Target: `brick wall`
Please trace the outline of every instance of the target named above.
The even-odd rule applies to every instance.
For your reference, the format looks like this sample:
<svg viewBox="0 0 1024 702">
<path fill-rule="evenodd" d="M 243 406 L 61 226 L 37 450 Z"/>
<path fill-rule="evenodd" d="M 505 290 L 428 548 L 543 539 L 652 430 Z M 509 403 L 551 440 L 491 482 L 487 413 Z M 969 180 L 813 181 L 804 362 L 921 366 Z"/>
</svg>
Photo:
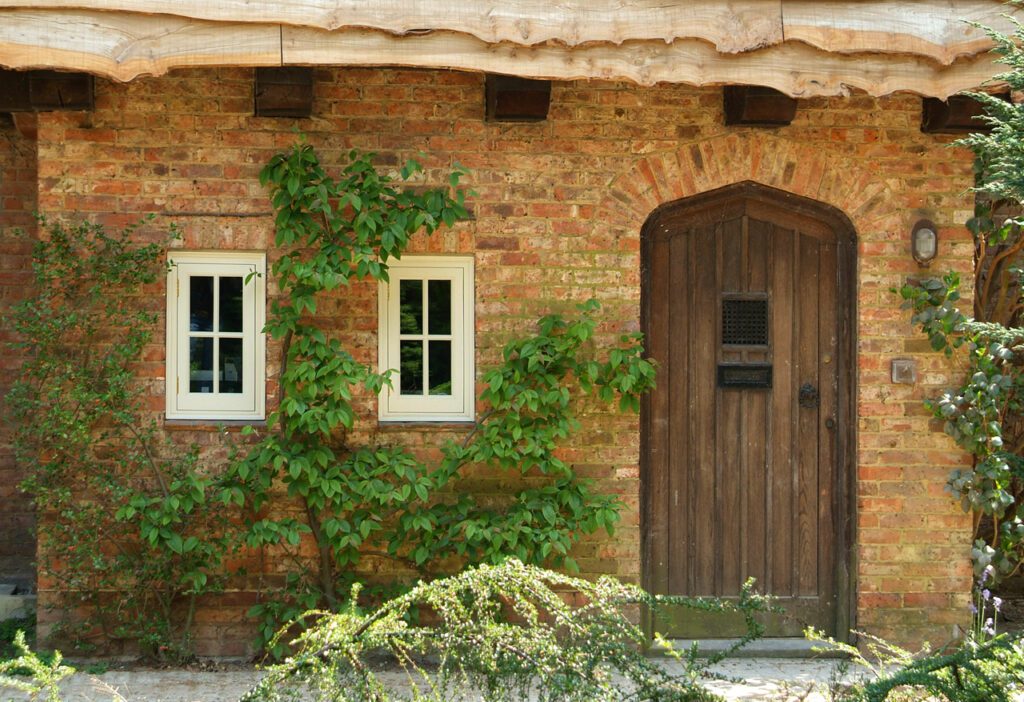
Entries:
<svg viewBox="0 0 1024 702">
<path fill-rule="evenodd" d="M 596 296 L 605 308 L 600 341 L 639 327 L 641 225 L 657 205 L 748 178 L 834 205 L 852 219 L 858 238 L 856 525 L 857 626 L 892 638 L 945 640 L 967 617 L 969 523 L 942 491 L 949 468 L 966 460 L 930 422 L 919 401 L 950 381 L 944 360 L 926 352 L 889 290 L 917 270 L 906 244 L 912 222 L 927 216 L 941 227 L 941 258 L 933 268 L 967 270 L 972 252 L 961 223 L 970 215 L 971 159 L 919 130 L 920 100 L 912 96 L 802 100 L 794 125 L 774 130 L 723 128 L 720 90 L 665 85 L 649 88 L 603 82 L 555 83 L 549 120 L 531 125 L 484 122 L 483 81 L 480 75 L 452 72 L 354 69 L 318 70 L 313 119 L 287 120 L 252 117 L 252 74 L 248 69 L 188 70 L 124 85 L 98 81 L 95 112 L 41 114 L 39 128 L 40 209 L 45 213 L 88 216 L 121 225 L 153 211 L 182 226 L 184 248 L 271 249 L 273 223 L 256 173 L 272 154 L 290 144 L 297 124 L 330 162 L 352 147 L 377 151 L 382 165 L 418 155 L 432 178 L 457 162 L 469 168 L 474 219 L 416 245 L 415 252 L 475 253 L 478 369 L 492 366 L 509 336 L 527 331 L 536 317 L 568 302 Z M 626 501 L 622 524 L 614 537 L 588 540 L 576 550 L 584 573 L 610 572 L 636 581 L 639 574 L 639 420 L 591 411 L 565 458 Z M 374 287 L 359 285 L 322 313 L 326 324 L 349 340 L 358 358 L 373 362 L 377 354 Z M 200 613 L 199 652 L 225 655 L 244 650 L 243 594 L 228 594 L 234 599 Z M 356 430 L 367 438 L 407 443 L 425 451 L 453 434 L 445 430 L 376 426 L 373 398 L 361 398 L 364 416 Z M 163 332 L 155 337 L 142 371 L 151 387 L 154 413 L 163 409 Z M 915 387 L 889 383 L 889 362 L 894 357 L 916 357 L 923 381 Z M 214 434 L 175 429 L 181 442 L 201 441 L 212 458 L 220 452 Z M 501 490 L 501 483 L 474 475 L 482 489 Z M 269 376 L 277 372 L 269 349 Z"/>
<path fill-rule="evenodd" d="M 6 314 L 17 301 L 21 299 L 31 278 L 30 268 L 31 238 L 35 221 L 33 215 L 37 208 L 36 144 L 33 138 L 35 115 L 18 114 L 19 131 L 10 115 L 0 114 L 0 317 Z M 16 487 L 22 477 L 15 464 L 9 445 L 10 425 L 6 420 L 0 420 L 0 538 L 0 584 L 14 584 L 27 589 L 33 588 L 35 579 L 33 563 L 35 556 L 34 520 L 30 502 Z M 10 387 L 18 361 L 7 348 L 0 355 L 0 414 L 5 409 L 2 398 Z M 0 343 L 7 344 L 12 338 L 5 327 L 0 329 Z"/>
</svg>

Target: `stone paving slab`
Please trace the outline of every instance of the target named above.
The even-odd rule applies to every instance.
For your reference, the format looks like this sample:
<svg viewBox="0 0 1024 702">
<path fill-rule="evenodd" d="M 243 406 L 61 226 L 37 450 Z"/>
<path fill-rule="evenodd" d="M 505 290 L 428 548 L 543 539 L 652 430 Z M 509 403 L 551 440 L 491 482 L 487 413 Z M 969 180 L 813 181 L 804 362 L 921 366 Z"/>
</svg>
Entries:
<svg viewBox="0 0 1024 702">
<path fill-rule="evenodd" d="M 230 702 L 236 700 L 256 682 L 261 674 L 254 670 L 215 672 L 199 672 L 175 670 L 138 670 L 134 671 L 112 671 L 97 676 L 78 672 L 62 685 L 63 702 Z M 733 678 L 743 678 L 744 684 L 720 681 L 708 682 L 707 687 L 728 700 L 795 702 L 827 702 L 826 689 L 836 664 L 835 660 L 767 659 L 752 658 L 727 661 L 717 667 L 716 671 Z M 22 702 L 27 697 L 0 690 L 0 701 Z M 389 683 L 400 684 L 404 676 L 400 672 L 381 676 Z"/>
</svg>

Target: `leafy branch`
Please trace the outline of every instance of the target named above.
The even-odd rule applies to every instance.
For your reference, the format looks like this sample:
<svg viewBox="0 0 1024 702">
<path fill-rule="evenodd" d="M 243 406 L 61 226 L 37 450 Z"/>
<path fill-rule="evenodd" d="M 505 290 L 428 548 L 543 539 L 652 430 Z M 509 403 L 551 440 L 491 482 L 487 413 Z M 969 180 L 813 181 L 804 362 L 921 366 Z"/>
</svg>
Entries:
<svg viewBox="0 0 1024 702">
<path fill-rule="evenodd" d="M 379 372 L 357 360 L 341 339 L 328 335 L 315 317 L 324 299 L 339 300 L 339 291 L 358 281 L 388 281 L 388 262 L 402 256 L 414 235 L 426 235 L 467 217 L 461 170 L 455 168 L 442 188 L 405 185 L 422 171 L 412 160 L 394 174 L 379 173 L 369 155 L 350 152 L 348 163 L 332 176 L 309 145 L 301 142 L 289 151 L 275 156 L 260 173 L 276 211 L 276 243 L 283 253 L 271 268 L 281 294 L 272 303 L 266 331 L 282 343 L 281 399 L 257 445 L 229 471 L 222 485 L 221 500 L 246 508 L 248 545 L 284 551 L 293 564 L 307 563 L 289 573 L 284 587 L 250 611 L 262 619 L 262 640 L 269 644 L 279 624 L 314 608 L 339 608 L 368 558 L 390 560 L 398 576 L 434 577 L 461 565 L 501 561 L 512 554 L 529 563 L 548 562 L 574 569 L 569 550 L 582 534 L 613 529 L 621 503 L 600 493 L 557 456 L 556 448 L 578 428 L 573 408 L 585 395 L 636 412 L 641 394 L 653 386 L 654 368 L 643 358 L 639 335 L 626 335 L 599 360 L 592 357 L 597 303 L 584 304 L 574 322 L 552 314 L 540 320 L 534 335 L 508 343 L 500 366 L 484 374 L 481 418 L 461 443 L 446 441 L 435 465 L 426 464 L 404 447 L 352 442 L 349 437 L 357 418 L 352 398 L 360 391 L 374 395 L 391 382 L 388 370 Z M 456 488 L 468 466 L 486 466 L 524 476 L 526 484 L 498 505 Z M 285 514 L 272 508 L 273 496 L 284 493 L 299 506 Z"/>
</svg>

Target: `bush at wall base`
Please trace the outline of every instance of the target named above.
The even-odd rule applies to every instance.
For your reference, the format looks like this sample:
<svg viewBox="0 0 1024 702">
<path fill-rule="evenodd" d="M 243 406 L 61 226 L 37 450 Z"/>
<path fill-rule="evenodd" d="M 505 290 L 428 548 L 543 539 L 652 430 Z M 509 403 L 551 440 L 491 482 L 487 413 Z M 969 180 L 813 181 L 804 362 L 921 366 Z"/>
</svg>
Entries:
<svg viewBox="0 0 1024 702">
<path fill-rule="evenodd" d="M 701 680 L 712 676 L 708 668 L 763 634 L 756 614 L 772 609 L 767 599 L 754 593 L 749 581 L 737 601 L 653 596 L 608 576 L 592 582 L 510 560 L 496 566 L 482 565 L 451 577 L 421 584 L 367 613 L 352 605 L 338 613 L 308 612 L 311 622 L 293 643 L 294 656 L 270 668 L 267 676 L 242 699 L 246 702 L 265 702 L 297 698 L 339 702 L 388 702 L 405 698 L 433 702 L 467 699 L 501 702 L 532 699 L 541 702 L 584 702 L 629 700 L 672 701 L 719 699 L 700 685 Z M 741 612 L 748 631 L 733 647 L 709 658 L 699 658 L 697 650 L 670 653 L 682 664 L 666 668 L 644 654 L 647 636 L 626 617 L 630 607 L 646 606 L 655 610 L 666 605 L 683 606 L 705 611 Z"/>
</svg>

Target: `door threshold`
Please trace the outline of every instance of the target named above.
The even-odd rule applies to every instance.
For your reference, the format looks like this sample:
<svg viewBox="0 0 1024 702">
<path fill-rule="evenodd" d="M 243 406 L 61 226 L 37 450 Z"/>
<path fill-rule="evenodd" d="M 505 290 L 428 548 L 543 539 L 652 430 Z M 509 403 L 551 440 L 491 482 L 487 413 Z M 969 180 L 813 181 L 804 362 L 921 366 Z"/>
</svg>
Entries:
<svg viewBox="0 0 1024 702">
<path fill-rule="evenodd" d="M 751 642 L 728 657 L 733 658 L 847 658 L 847 654 L 837 650 L 827 648 L 826 644 L 799 638 L 789 638 L 777 637 L 759 639 Z M 676 651 L 685 652 L 696 642 L 700 657 L 707 657 L 722 652 L 740 640 L 734 639 L 667 639 Z M 652 655 L 664 655 L 664 648 L 654 642 L 648 652 Z"/>
</svg>

